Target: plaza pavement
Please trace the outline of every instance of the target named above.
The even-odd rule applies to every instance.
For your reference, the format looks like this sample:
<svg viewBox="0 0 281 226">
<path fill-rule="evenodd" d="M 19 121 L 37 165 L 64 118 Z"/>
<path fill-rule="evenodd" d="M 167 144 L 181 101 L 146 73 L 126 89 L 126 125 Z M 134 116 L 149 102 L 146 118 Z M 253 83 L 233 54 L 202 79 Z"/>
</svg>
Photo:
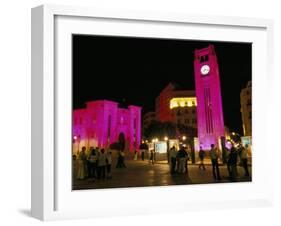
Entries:
<svg viewBox="0 0 281 226">
<path fill-rule="evenodd" d="M 189 174 L 175 174 L 171 175 L 170 172 L 169 166 L 166 161 L 158 161 L 153 165 L 147 160 L 143 161 L 139 159 L 135 161 L 133 160 L 126 160 L 125 163 L 128 168 L 115 168 L 116 164 L 116 161 L 113 161 L 112 168 L 112 179 L 101 179 L 94 182 L 89 179 L 81 180 L 73 179 L 73 190 L 82 189 L 92 189 L 115 188 L 133 187 L 156 186 L 179 185 L 197 184 L 218 183 L 223 183 L 230 182 L 228 178 L 228 174 L 226 165 L 220 165 L 220 172 L 222 179 L 219 181 L 214 181 L 212 173 L 212 167 L 210 161 L 206 160 L 206 170 L 199 170 L 198 165 L 196 164 L 188 164 Z M 237 166 L 238 175 L 237 180 L 239 182 L 250 182 L 252 177 L 244 177 L 244 172 L 243 167 Z M 249 166 L 249 171 L 251 176 L 251 166 Z"/>
</svg>

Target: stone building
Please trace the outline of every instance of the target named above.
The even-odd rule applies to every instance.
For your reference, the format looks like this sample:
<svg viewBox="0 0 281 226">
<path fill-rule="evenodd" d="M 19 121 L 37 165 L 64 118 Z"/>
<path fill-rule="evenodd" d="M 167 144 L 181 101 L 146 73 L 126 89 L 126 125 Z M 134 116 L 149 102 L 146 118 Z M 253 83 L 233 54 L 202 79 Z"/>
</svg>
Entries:
<svg viewBox="0 0 281 226">
<path fill-rule="evenodd" d="M 124 135 L 126 143 L 126 149 L 131 151 L 138 150 L 141 140 L 141 107 L 132 105 L 128 106 L 128 108 L 119 108 L 117 102 L 105 100 L 97 100 L 97 101 L 86 102 L 86 108 L 82 109 L 75 109 L 73 112 L 73 151 L 75 152 L 83 146 L 90 147 L 94 147 L 107 148 L 111 144 L 118 141 L 118 138 L 120 134 Z"/>
</svg>

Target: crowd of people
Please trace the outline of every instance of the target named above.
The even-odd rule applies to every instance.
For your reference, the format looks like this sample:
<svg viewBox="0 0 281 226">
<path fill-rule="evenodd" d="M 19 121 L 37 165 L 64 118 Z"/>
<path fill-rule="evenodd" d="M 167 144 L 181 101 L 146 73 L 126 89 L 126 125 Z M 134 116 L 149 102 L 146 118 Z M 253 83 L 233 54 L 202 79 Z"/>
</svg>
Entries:
<svg viewBox="0 0 281 226">
<path fill-rule="evenodd" d="M 77 156 L 73 154 L 73 175 L 75 179 L 82 180 L 87 178 L 93 181 L 101 179 L 108 179 L 112 178 L 111 166 L 112 164 L 112 152 L 109 148 L 108 150 L 90 147 L 90 151 L 86 152 L 86 147 L 82 147 L 82 149 Z M 240 144 L 236 145 L 232 144 L 230 149 L 227 149 L 224 161 L 226 163 L 228 174 L 230 181 L 237 181 L 237 165 L 243 166 L 244 171 L 244 176 L 249 178 L 250 174 L 248 168 L 248 144 L 245 147 Z M 189 174 L 188 163 L 190 159 L 190 154 L 183 145 L 178 151 L 173 145 L 168 152 L 169 161 L 171 174 Z M 203 150 L 201 146 L 198 153 L 199 163 L 199 170 L 206 171 L 205 161 L 207 155 L 209 157 L 212 167 L 212 174 L 215 181 L 220 181 L 221 177 L 219 161 L 220 155 L 214 144 L 211 144 L 209 151 Z M 125 162 L 125 151 L 117 151 L 116 168 L 127 168 Z M 146 150 L 141 149 L 140 152 L 134 151 L 133 160 L 137 160 L 139 153 L 142 161 L 144 161 Z M 153 164 L 155 163 L 155 150 L 150 150 L 148 158 L 149 162 Z"/>
<path fill-rule="evenodd" d="M 78 156 L 74 155 L 73 156 L 73 174 L 76 179 L 81 180 L 88 178 L 94 181 L 97 179 L 103 179 L 107 178 L 109 179 L 112 177 L 111 172 L 112 157 L 112 153 L 111 150 L 108 150 L 96 148 L 91 147 L 87 154 L 86 151 L 86 147 L 82 147 L 82 151 L 78 153 Z"/>
<path fill-rule="evenodd" d="M 227 167 L 228 173 L 228 178 L 232 181 L 237 181 L 237 165 L 243 166 L 244 171 L 244 176 L 249 177 L 250 175 L 248 167 L 248 156 L 249 146 L 245 144 L 245 147 L 240 144 L 235 144 L 237 145 L 232 144 L 230 149 L 226 149 L 226 154 L 225 159 Z M 169 150 L 170 166 L 170 173 L 173 174 L 177 173 L 181 174 L 184 173 L 188 174 L 188 162 L 190 158 L 189 152 L 183 146 L 177 151 L 175 147 L 173 147 Z M 212 172 L 214 180 L 221 181 L 221 176 L 219 162 L 219 153 L 217 148 L 212 143 L 209 151 L 204 151 L 201 146 L 198 153 L 199 161 L 199 170 L 206 170 L 205 161 L 206 156 L 208 155 L 210 159 L 212 167 Z M 238 163 L 238 159 L 241 161 Z"/>
</svg>

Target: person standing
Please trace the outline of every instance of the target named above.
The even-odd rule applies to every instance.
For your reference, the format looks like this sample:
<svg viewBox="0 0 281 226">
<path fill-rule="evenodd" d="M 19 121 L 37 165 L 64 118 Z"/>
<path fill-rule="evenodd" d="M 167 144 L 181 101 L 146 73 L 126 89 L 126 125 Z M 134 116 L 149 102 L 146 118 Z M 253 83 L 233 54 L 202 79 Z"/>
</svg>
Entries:
<svg viewBox="0 0 281 226">
<path fill-rule="evenodd" d="M 171 166 L 170 170 L 171 174 L 173 174 L 177 171 L 175 171 L 177 158 L 177 152 L 174 146 L 170 149 L 169 157 L 170 155 L 170 162 Z"/>
<path fill-rule="evenodd" d="M 141 149 L 141 155 L 142 161 L 144 161 L 145 151 L 145 149 Z"/>
<path fill-rule="evenodd" d="M 221 180 L 219 168 L 218 161 L 218 153 L 217 149 L 214 144 L 211 144 L 210 156 L 212 164 L 212 168 L 213 176 L 215 180 Z"/>
<path fill-rule="evenodd" d="M 106 154 L 104 149 L 101 149 L 101 151 L 98 156 L 98 169 L 99 167 L 98 174 L 98 179 L 103 178 L 101 179 L 105 179 L 106 163 Z"/>
<path fill-rule="evenodd" d="M 203 170 L 206 170 L 204 163 L 205 153 L 202 148 L 202 146 L 200 146 L 199 155 L 200 162 L 199 167 L 199 171 L 202 167 Z"/>
<path fill-rule="evenodd" d="M 248 149 L 249 147 L 247 143 L 244 148 L 243 146 L 241 152 L 240 156 L 242 164 L 243 167 L 245 172 L 244 175 L 244 176 L 248 177 L 249 176 L 248 165 Z"/>
<path fill-rule="evenodd" d="M 138 153 L 135 149 L 134 155 L 134 159 L 136 162 L 138 155 Z"/>
<path fill-rule="evenodd" d="M 155 151 L 156 150 L 152 149 L 150 155 L 150 159 L 152 164 L 154 165 L 155 161 Z"/>
<path fill-rule="evenodd" d="M 122 160 L 121 151 L 119 151 L 118 154 L 117 161 L 116 168 L 121 168 Z"/>
<path fill-rule="evenodd" d="M 121 168 L 126 168 L 125 161 L 125 154 L 124 150 L 121 150 L 120 154 L 121 158 Z"/>
<path fill-rule="evenodd" d="M 231 181 L 236 181 L 237 179 L 237 163 L 238 153 L 234 146 L 233 145 L 228 156 L 228 160 L 227 163 L 228 167 L 229 175 Z"/>
<path fill-rule="evenodd" d="M 186 155 L 187 155 L 183 147 L 181 147 L 177 154 L 177 159 L 178 157 L 179 161 L 178 173 L 184 173 L 185 166 L 186 160 Z"/>
<path fill-rule="evenodd" d="M 185 173 L 188 174 L 188 162 L 190 158 L 189 157 L 189 153 L 186 149 L 185 146 L 183 149 L 185 153 Z"/>
<path fill-rule="evenodd" d="M 98 160 L 98 156 L 95 149 L 92 149 L 89 157 L 89 177 L 93 179 L 94 182 L 97 177 L 97 170 L 98 164 L 97 166 Z"/>
<path fill-rule="evenodd" d="M 86 177 L 86 162 L 87 158 L 86 153 L 86 146 L 85 148 L 83 145 L 82 150 L 79 154 L 78 161 L 78 166 L 77 179 L 82 180 Z"/>
</svg>

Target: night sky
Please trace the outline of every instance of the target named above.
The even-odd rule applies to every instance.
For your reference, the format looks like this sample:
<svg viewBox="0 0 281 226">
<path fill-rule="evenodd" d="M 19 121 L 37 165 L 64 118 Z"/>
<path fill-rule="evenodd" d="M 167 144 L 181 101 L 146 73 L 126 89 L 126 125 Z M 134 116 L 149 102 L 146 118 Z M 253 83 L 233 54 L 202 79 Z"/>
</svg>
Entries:
<svg viewBox="0 0 281 226">
<path fill-rule="evenodd" d="M 242 134 L 242 122 L 240 110 L 240 92 L 251 78 L 252 47 L 250 43 L 233 43 L 225 42 L 178 40 L 123 37 L 97 36 L 73 35 L 73 109 L 85 107 L 85 102 L 93 100 L 104 99 L 116 101 L 120 103 L 124 106 L 131 105 L 129 104 L 143 106 L 143 113 L 154 110 L 155 99 L 166 85 L 170 82 L 176 83 L 183 89 L 191 89 L 195 90 L 193 61 L 194 57 L 194 50 L 206 47 L 210 44 L 214 45 L 218 60 L 220 74 L 225 124 L 232 130 L 236 131 Z"/>
</svg>

